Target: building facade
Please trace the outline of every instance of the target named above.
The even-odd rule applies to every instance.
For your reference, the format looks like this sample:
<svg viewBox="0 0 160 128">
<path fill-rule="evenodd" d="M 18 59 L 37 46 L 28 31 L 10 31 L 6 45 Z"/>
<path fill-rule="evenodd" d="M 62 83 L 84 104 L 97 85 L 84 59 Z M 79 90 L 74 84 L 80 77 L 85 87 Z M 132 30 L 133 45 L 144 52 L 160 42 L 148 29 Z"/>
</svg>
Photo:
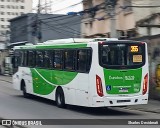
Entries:
<svg viewBox="0 0 160 128">
<path fill-rule="evenodd" d="M 81 16 L 75 16 L 55 14 L 39 14 L 37 17 L 37 14 L 33 13 L 29 13 L 15 18 L 10 20 L 11 24 L 11 28 L 10 45 L 14 44 L 18 42 L 26 42 L 34 44 L 43 42 L 49 40 L 59 39 L 70 38 L 74 38 L 81 37 Z"/>
<path fill-rule="evenodd" d="M 148 33 L 144 27 L 138 26 L 139 21 L 140 21 L 153 14 L 156 13 L 160 12 L 160 8 L 156 7 L 143 7 L 146 6 L 154 6 L 159 5 L 159 1 L 155 0 L 117 0 L 117 3 L 115 7 L 115 18 L 116 22 L 115 25 L 117 33 L 117 37 L 123 37 L 128 38 L 145 36 L 149 34 Z M 97 9 L 96 11 L 92 11 L 89 13 L 85 13 L 83 18 L 82 25 L 82 30 L 85 35 L 84 37 L 98 37 L 96 36 L 105 37 L 110 37 L 111 27 L 111 22 L 110 17 L 111 13 L 110 10 L 110 6 L 104 6 L 110 1 L 108 0 L 83 0 L 83 6 L 84 10 L 98 6 L 102 9 Z M 156 27 L 155 26 L 152 30 L 151 35 L 160 34 L 160 28 Z M 140 7 L 135 7 L 137 6 L 142 6 Z"/>
<path fill-rule="evenodd" d="M 32 10 L 32 0 L 0 0 L 0 43 L 5 43 L 7 38 L 8 38 L 7 35 L 9 34 L 10 28 L 10 22 L 7 22 L 11 19 L 21 15 L 25 13 L 31 12 Z"/>
</svg>

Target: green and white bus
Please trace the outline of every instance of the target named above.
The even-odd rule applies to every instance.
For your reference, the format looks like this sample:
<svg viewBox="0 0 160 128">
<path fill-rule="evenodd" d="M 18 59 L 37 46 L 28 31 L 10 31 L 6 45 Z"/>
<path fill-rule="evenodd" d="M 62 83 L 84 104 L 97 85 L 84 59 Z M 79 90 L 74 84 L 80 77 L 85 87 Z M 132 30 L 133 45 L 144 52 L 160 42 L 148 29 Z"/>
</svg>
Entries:
<svg viewBox="0 0 160 128">
<path fill-rule="evenodd" d="M 14 47 L 14 66 L 13 85 L 15 89 L 22 90 L 25 97 L 31 94 L 56 101 L 57 107 L 63 107 L 67 104 L 80 106 L 93 107 L 120 106 L 132 105 L 141 104 L 147 104 L 148 101 L 149 79 L 148 62 L 147 45 L 145 42 L 132 41 L 113 39 L 107 38 L 93 39 L 69 39 L 53 40 L 46 42 L 42 44 L 33 45 L 17 46 Z"/>
</svg>

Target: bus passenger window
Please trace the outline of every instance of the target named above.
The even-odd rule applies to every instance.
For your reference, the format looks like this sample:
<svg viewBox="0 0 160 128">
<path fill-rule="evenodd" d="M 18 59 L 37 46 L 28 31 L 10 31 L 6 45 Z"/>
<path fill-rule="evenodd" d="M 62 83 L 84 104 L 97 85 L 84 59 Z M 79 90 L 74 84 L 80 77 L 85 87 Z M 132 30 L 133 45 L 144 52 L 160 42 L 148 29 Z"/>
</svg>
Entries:
<svg viewBox="0 0 160 128">
<path fill-rule="evenodd" d="M 44 54 L 44 67 L 47 68 L 52 68 L 53 64 L 52 57 L 52 52 L 50 51 L 45 51 Z"/>
<path fill-rule="evenodd" d="M 27 51 L 24 51 L 24 62 L 23 66 L 27 66 Z"/>
<path fill-rule="evenodd" d="M 77 70 L 81 72 L 86 72 L 87 66 L 87 50 L 78 50 L 77 53 Z"/>
<path fill-rule="evenodd" d="M 73 50 L 67 50 L 66 52 L 65 50 L 64 57 L 64 69 L 69 70 L 75 70 L 75 51 Z"/>
<path fill-rule="evenodd" d="M 54 60 L 53 67 L 56 69 L 62 69 L 62 51 L 58 50 L 55 50 L 54 53 Z"/>
<path fill-rule="evenodd" d="M 35 66 L 35 52 L 33 51 L 29 51 L 28 54 L 28 66 L 33 67 Z"/>
<path fill-rule="evenodd" d="M 19 65 L 20 67 L 21 60 L 20 56 L 20 52 L 19 51 L 15 51 L 14 56 L 15 54 L 14 64 L 14 68 L 18 68 Z"/>
<path fill-rule="evenodd" d="M 43 52 L 41 51 L 36 51 L 36 66 L 39 67 L 43 67 Z"/>
</svg>

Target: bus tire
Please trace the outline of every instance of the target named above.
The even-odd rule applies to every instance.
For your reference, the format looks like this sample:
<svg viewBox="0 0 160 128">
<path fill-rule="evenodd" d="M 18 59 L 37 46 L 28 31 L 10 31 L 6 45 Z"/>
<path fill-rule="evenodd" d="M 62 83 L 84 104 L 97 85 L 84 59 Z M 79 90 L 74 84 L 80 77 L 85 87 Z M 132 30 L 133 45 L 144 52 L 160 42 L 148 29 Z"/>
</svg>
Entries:
<svg viewBox="0 0 160 128">
<path fill-rule="evenodd" d="M 21 89 L 23 93 L 23 97 L 26 98 L 28 98 L 30 96 L 27 92 L 26 89 L 26 85 L 23 79 L 21 82 Z"/>
<path fill-rule="evenodd" d="M 56 91 L 56 105 L 60 108 L 65 108 L 65 100 L 64 93 L 61 87 L 58 87 Z"/>
</svg>

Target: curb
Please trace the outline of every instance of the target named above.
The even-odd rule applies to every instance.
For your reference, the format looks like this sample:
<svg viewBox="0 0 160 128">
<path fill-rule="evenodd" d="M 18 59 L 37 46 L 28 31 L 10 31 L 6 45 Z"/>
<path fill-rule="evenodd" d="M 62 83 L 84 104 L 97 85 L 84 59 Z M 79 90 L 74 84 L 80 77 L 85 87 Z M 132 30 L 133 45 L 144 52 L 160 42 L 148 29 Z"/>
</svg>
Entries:
<svg viewBox="0 0 160 128">
<path fill-rule="evenodd" d="M 132 110 L 136 110 L 144 112 L 147 112 L 160 114 L 160 111 L 147 110 L 146 110 L 142 108 L 138 108 L 126 107 L 122 107 L 125 109 Z"/>
</svg>

